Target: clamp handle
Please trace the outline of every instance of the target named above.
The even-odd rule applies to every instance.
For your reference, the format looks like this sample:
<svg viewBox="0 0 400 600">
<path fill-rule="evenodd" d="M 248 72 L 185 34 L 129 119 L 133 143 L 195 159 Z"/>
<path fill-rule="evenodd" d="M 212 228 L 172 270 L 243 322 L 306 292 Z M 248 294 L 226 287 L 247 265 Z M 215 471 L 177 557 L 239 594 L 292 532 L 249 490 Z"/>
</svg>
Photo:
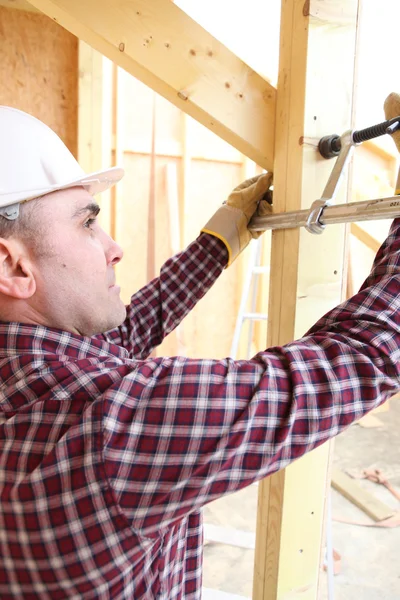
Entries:
<svg viewBox="0 0 400 600">
<path fill-rule="evenodd" d="M 400 115 L 391 119 L 364 129 L 352 132 L 352 140 L 354 144 L 359 144 L 365 141 L 387 134 L 391 135 L 396 131 L 400 129 Z M 319 140 L 318 149 L 322 157 L 327 159 L 335 157 L 339 155 L 341 150 L 341 137 L 334 133 L 333 135 L 325 136 Z"/>
</svg>

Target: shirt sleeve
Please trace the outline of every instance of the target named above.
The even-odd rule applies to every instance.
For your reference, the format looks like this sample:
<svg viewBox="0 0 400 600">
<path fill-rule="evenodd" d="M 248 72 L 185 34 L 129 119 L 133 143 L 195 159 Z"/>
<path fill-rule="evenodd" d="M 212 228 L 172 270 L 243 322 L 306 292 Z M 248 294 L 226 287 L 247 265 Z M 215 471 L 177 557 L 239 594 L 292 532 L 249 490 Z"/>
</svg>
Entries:
<svg viewBox="0 0 400 600">
<path fill-rule="evenodd" d="M 142 359 L 148 357 L 153 349 L 160 344 L 167 335 L 176 328 L 183 319 L 212 286 L 222 272 L 228 261 L 228 254 L 225 246 L 220 240 L 210 235 L 202 234 L 187 249 L 168 260 L 161 268 L 160 275 L 132 296 L 131 301 L 127 309 L 127 318 L 121 326 L 98 337 L 108 342 L 125 347 L 128 351 L 131 358 Z"/>
<path fill-rule="evenodd" d="M 400 220 L 396 220 L 386 241 L 378 253 L 371 274 L 357 295 L 328 313 L 302 338 L 283 347 L 270 348 L 247 361 L 219 360 L 193 360 L 182 358 L 163 358 L 132 362 L 131 371 L 109 389 L 104 400 L 104 455 L 105 469 L 119 504 L 134 528 L 150 538 L 203 505 L 223 495 L 240 489 L 282 468 L 340 432 L 400 389 Z"/>
</svg>

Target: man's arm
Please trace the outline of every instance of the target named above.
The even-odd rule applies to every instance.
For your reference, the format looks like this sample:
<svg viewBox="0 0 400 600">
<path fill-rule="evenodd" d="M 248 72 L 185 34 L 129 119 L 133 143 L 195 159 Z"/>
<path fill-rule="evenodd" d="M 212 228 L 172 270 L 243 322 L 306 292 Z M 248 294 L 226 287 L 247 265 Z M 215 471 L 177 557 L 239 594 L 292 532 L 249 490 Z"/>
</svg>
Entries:
<svg viewBox="0 0 400 600">
<path fill-rule="evenodd" d="M 264 173 L 245 181 L 234 189 L 222 206 L 207 223 L 198 239 L 183 252 L 175 256 L 163 265 L 159 276 L 133 296 L 127 310 L 127 318 L 120 327 L 97 337 L 126 348 L 131 358 L 146 358 L 182 320 L 211 287 L 226 266 L 230 265 L 249 243 L 252 237 L 258 237 L 261 233 L 251 233 L 247 228 L 248 223 L 253 214 L 266 214 L 270 212 L 270 206 L 264 198 L 270 187 L 272 180 L 272 173 Z"/>
<path fill-rule="evenodd" d="M 147 357 L 156 346 L 175 328 L 212 286 L 224 269 L 228 261 L 228 255 L 225 245 L 218 239 L 204 233 L 184 251 L 171 258 L 162 266 L 159 277 L 153 280 L 132 296 L 130 304 L 127 308 L 127 317 L 121 326 L 100 336 L 107 341 L 125 347 L 128 351 L 131 358 L 143 359 Z"/>
<path fill-rule="evenodd" d="M 247 361 L 219 360 L 193 360 L 182 358 L 161 358 L 144 361 L 132 361 L 120 381 L 111 385 L 102 401 L 104 416 L 104 462 L 109 481 L 121 508 L 134 528 L 144 536 L 153 537 L 194 510 L 223 495 L 240 489 L 282 468 L 337 434 L 400 390 L 400 219 L 393 224 L 388 238 L 378 253 L 371 274 L 358 294 L 327 314 L 300 340 L 264 351 Z"/>
</svg>

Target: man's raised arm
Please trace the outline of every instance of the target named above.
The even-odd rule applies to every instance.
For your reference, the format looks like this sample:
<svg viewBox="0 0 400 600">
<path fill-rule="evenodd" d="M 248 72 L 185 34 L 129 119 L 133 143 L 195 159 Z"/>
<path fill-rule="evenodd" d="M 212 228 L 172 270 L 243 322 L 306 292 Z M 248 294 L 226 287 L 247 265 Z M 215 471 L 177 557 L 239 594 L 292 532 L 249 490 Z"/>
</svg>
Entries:
<svg viewBox="0 0 400 600">
<path fill-rule="evenodd" d="M 249 243 L 252 237 L 258 237 L 261 232 L 251 233 L 246 227 L 254 213 L 263 214 L 270 211 L 269 204 L 263 199 L 271 184 L 272 176 L 269 172 L 247 180 L 233 190 L 226 201 L 204 227 L 199 237 L 187 249 L 168 260 L 161 268 L 160 275 L 132 296 L 124 323 L 119 327 L 100 336 L 112 343 L 126 347 L 132 358 L 145 359 L 182 320 L 213 285 L 226 266 L 230 265 Z"/>
</svg>

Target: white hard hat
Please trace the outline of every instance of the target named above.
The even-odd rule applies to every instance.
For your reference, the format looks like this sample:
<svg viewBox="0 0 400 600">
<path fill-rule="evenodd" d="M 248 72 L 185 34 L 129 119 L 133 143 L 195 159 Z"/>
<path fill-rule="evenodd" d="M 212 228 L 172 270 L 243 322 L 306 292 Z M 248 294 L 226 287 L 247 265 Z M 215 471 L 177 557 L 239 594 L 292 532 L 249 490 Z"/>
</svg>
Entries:
<svg viewBox="0 0 400 600">
<path fill-rule="evenodd" d="M 30 115 L 19 110 L 5 106 L 0 106 L 0 208 L 26 201 L 55 191 L 78 186 L 83 186 L 92 195 L 102 192 L 119 181 L 124 176 L 124 170 L 118 166 L 90 174 L 86 174 L 57 134 L 42 122 Z"/>
</svg>

